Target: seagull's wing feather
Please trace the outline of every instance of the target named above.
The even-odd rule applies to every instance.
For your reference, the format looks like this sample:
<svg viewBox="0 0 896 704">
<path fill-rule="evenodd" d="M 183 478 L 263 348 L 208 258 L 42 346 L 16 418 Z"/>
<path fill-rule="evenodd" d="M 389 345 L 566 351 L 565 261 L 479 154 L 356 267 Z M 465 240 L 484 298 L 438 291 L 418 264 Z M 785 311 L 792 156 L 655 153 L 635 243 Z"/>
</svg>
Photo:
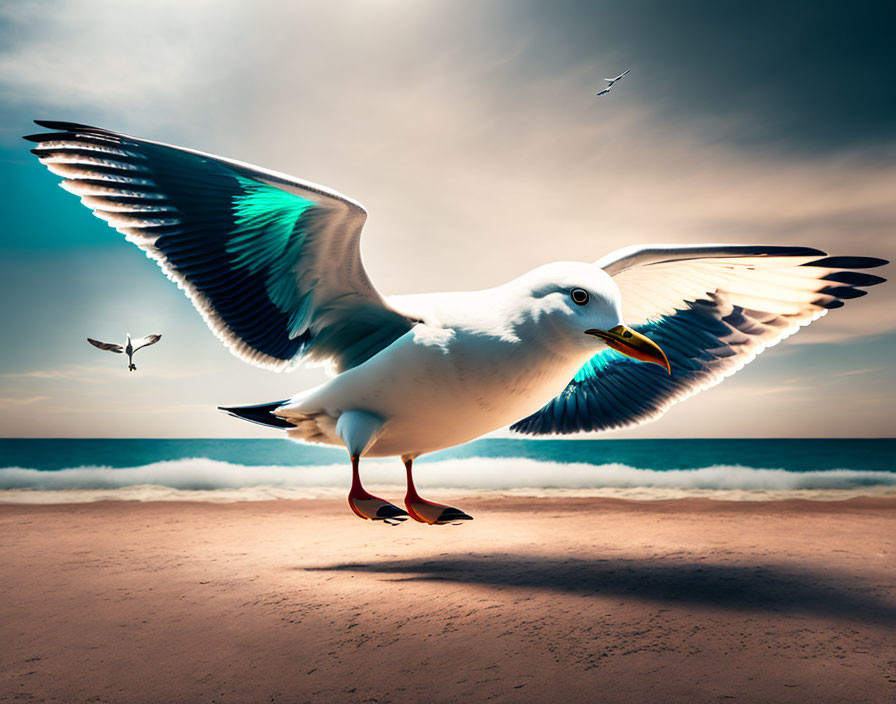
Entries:
<svg viewBox="0 0 896 704">
<path fill-rule="evenodd" d="M 636 361 L 608 348 L 590 359 L 559 396 L 539 411 L 513 425 L 511 430 L 531 434 L 561 434 L 624 428 L 659 418 L 669 407 L 735 373 L 764 350 L 852 298 L 866 294 L 862 288 L 883 282 L 884 278 L 856 270 L 884 265 L 884 260 L 862 257 L 825 257 L 823 252 L 807 248 L 707 246 L 637 247 L 620 250 L 597 262 L 612 276 L 621 290 L 624 318 L 629 325 L 657 343 L 669 357 L 671 375 L 659 366 Z"/>
<path fill-rule="evenodd" d="M 109 343 L 98 341 L 87 337 L 87 341 L 92 345 L 98 349 L 115 353 L 123 353 L 124 349 L 122 345 L 114 343 Z"/>
<path fill-rule="evenodd" d="M 212 330 L 238 356 L 254 364 L 279 370 L 296 365 L 301 359 L 332 362 L 339 371 L 361 363 L 409 330 L 414 323 L 388 306 L 368 278 L 360 259 L 359 238 L 367 214 L 358 203 L 323 187 L 243 163 L 83 125 L 37 121 L 52 132 L 25 137 L 38 145 L 32 150 L 50 170 L 64 178 L 62 187 L 80 196 L 83 204 L 147 253 L 184 290 Z"/>
<path fill-rule="evenodd" d="M 133 351 L 135 352 L 140 349 L 155 344 L 160 340 L 162 336 L 161 334 L 151 334 L 132 341 Z"/>
</svg>

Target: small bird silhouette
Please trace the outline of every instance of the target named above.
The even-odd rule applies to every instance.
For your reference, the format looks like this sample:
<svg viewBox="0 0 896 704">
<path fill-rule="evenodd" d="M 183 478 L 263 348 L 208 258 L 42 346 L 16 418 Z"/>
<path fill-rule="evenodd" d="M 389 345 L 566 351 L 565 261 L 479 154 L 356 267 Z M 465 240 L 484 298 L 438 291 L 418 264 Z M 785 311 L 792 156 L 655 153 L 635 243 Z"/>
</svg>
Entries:
<svg viewBox="0 0 896 704">
<path fill-rule="evenodd" d="M 132 341 L 130 333 L 127 333 L 125 346 L 115 343 L 109 343 L 98 341 L 87 337 L 87 340 L 90 344 L 99 349 L 115 353 L 126 353 L 128 357 L 128 367 L 129 371 L 135 371 L 137 368 L 133 361 L 133 354 L 140 349 L 157 343 L 161 338 L 161 334 L 152 334 Z"/>
<path fill-rule="evenodd" d="M 601 91 L 595 94 L 598 96 L 607 95 L 611 90 L 612 86 L 630 72 L 631 69 L 628 69 L 621 74 L 613 78 L 605 78 L 604 80 L 608 82 L 608 86 Z"/>
</svg>

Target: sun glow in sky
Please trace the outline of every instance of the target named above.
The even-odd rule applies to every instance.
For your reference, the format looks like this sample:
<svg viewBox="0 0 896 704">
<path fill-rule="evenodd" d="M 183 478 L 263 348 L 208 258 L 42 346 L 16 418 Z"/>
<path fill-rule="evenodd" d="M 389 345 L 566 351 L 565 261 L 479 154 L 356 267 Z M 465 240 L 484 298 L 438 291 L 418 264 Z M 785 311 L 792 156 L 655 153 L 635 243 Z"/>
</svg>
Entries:
<svg viewBox="0 0 896 704">
<path fill-rule="evenodd" d="M 279 437 L 215 411 L 216 405 L 278 400 L 326 379 L 320 368 L 277 374 L 249 366 L 230 355 L 177 288 L 142 253 L 86 210 L 30 154 L 20 136 L 37 131 L 33 117 L 83 122 L 254 163 L 333 187 L 362 202 L 370 213 L 361 245 L 370 277 L 385 294 L 490 287 L 550 260 L 594 260 L 614 248 L 642 242 L 739 242 L 808 245 L 836 253 L 896 258 L 896 98 L 890 88 L 896 64 L 889 34 L 894 12 L 882 3 L 708 3 L 446 2 L 294 3 L 147 2 L 140 5 L 81 0 L 4 4 L 0 10 L 0 174 L 4 204 L 0 265 L 0 424 L 4 436 Z M 896 397 L 894 287 L 888 282 L 766 353 L 725 383 L 674 408 L 660 421 L 606 437 L 891 436 Z M 128 330 L 136 336 L 160 332 L 164 340 L 137 355 L 138 373 L 86 344 L 86 336 L 118 342 Z M 593 95 L 627 67 L 633 71 L 605 97 Z"/>
</svg>

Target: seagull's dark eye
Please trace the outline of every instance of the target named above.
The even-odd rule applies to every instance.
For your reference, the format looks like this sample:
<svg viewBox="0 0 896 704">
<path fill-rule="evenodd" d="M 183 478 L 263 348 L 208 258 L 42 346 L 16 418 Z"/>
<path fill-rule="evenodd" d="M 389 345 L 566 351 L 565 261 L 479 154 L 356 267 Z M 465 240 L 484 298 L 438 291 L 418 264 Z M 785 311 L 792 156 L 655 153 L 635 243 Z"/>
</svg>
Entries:
<svg viewBox="0 0 896 704">
<path fill-rule="evenodd" d="M 581 306 L 586 304 L 590 301 L 590 296 L 588 292 L 580 288 L 574 288 L 570 294 L 572 299 L 576 304 Z"/>
</svg>

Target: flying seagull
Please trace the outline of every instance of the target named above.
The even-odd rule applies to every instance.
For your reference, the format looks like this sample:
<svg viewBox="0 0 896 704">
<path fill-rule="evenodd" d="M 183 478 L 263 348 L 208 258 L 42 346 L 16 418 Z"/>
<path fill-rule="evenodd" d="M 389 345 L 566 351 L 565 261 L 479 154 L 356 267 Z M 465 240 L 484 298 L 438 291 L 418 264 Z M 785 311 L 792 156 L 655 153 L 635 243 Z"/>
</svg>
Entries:
<svg viewBox="0 0 896 704">
<path fill-rule="evenodd" d="M 135 371 L 137 368 L 133 361 L 133 354 L 140 349 L 157 343 L 161 338 L 161 334 L 152 334 L 132 341 L 130 333 L 126 333 L 126 344 L 123 346 L 119 344 L 103 342 L 88 338 L 86 339 L 90 344 L 99 349 L 115 353 L 126 353 L 128 357 L 128 367 L 129 371 Z"/>
<path fill-rule="evenodd" d="M 631 71 L 631 69 L 626 69 L 623 73 L 619 75 L 614 78 L 605 78 L 604 80 L 608 82 L 608 88 L 612 87 L 615 83 L 621 79 Z"/>
<path fill-rule="evenodd" d="M 593 263 L 565 262 L 550 263 L 488 290 L 383 297 L 367 277 L 358 246 L 366 212 L 360 204 L 327 188 L 239 162 L 79 124 L 37 121 L 50 132 L 25 137 L 38 145 L 33 152 L 84 204 L 152 258 L 184 290 L 211 329 L 235 355 L 258 366 L 282 371 L 302 363 L 328 363 L 336 375 L 321 385 L 276 402 L 222 409 L 238 417 L 278 429 L 298 440 L 346 447 L 353 467 L 349 506 L 362 518 L 392 523 L 409 517 L 428 524 L 454 523 L 470 517 L 456 508 L 428 501 L 417 494 L 412 477 L 413 461 L 422 454 L 463 443 L 510 424 L 511 430 L 533 436 L 624 428 L 656 419 L 675 403 L 730 376 L 765 349 L 885 279 L 860 271 L 887 263 L 871 257 L 833 256 L 809 247 L 749 245 L 636 245 L 613 252 Z M 364 490 L 358 473 L 361 456 L 399 456 L 407 467 L 406 511 Z"/>
<path fill-rule="evenodd" d="M 628 69 L 619 75 L 614 78 L 605 78 L 604 80 L 608 83 L 607 87 L 595 94 L 598 96 L 606 95 L 610 92 L 613 85 L 627 74 L 629 73 L 631 69 Z"/>
</svg>

